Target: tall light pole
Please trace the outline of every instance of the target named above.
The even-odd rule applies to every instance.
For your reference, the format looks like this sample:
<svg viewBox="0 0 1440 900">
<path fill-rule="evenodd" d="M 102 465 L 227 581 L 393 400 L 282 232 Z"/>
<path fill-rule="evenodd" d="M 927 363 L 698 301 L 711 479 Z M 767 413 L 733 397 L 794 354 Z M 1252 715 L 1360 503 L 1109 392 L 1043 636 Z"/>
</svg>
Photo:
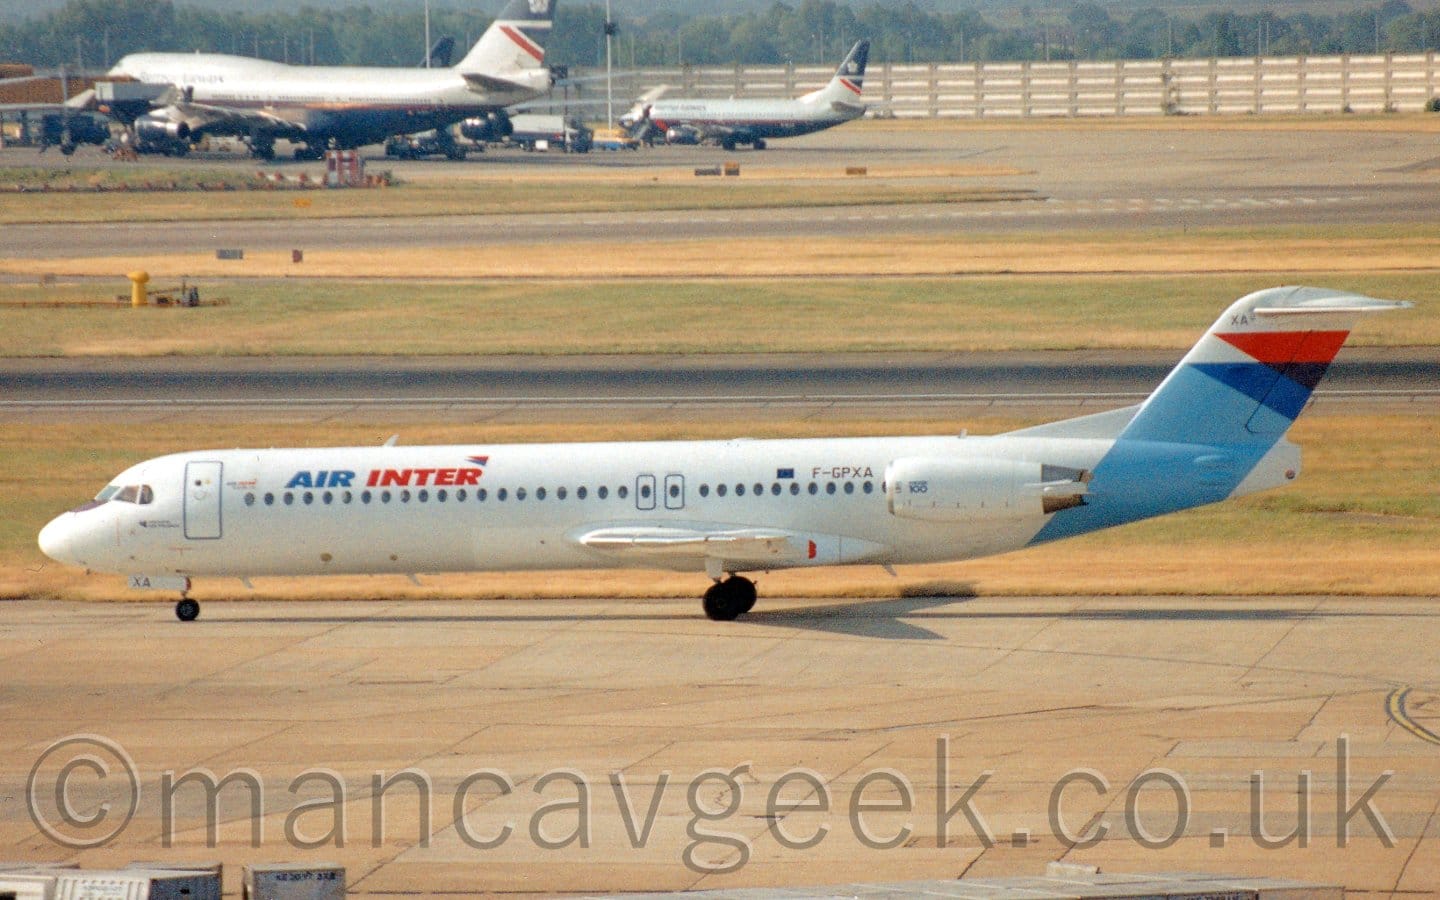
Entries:
<svg viewBox="0 0 1440 900">
<path fill-rule="evenodd" d="M 613 112 L 612 54 L 612 39 L 616 32 L 616 27 L 611 16 L 611 7 L 610 0 L 606 0 L 606 8 L 604 28 L 606 64 L 607 118 L 607 127 L 613 128 L 614 121 Z"/>
<path fill-rule="evenodd" d="M 430 11 L 429 0 L 425 0 L 424 7 L 424 46 L 423 51 L 426 69 L 430 68 L 432 64 L 431 59 L 431 34 Z"/>
</svg>

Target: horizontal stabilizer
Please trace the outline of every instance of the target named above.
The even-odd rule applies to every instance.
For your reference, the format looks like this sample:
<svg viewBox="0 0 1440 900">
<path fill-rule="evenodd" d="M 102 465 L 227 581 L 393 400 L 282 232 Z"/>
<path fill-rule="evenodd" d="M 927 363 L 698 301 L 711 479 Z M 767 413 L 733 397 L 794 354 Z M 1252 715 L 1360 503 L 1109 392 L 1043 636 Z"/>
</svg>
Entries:
<svg viewBox="0 0 1440 900">
<path fill-rule="evenodd" d="M 1262 318 L 1279 318 L 1328 314 L 1350 316 L 1410 308 L 1414 305 L 1408 301 L 1391 301 L 1337 292 L 1331 295 L 1321 296 L 1287 306 L 1259 307 L 1254 310 L 1254 314 Z"/>
<path fill-rule="evenodd" d="M 1134 418 L 1140 407 L 1139 403 L 1123 408 L 1044 424 L 1011 432 L 1006 436 L 1034 438 L 1115 439 Z"/>
<path fill-rule="evenodd" d="M 471 88 L 485 93 L 500 94 L 516 92 L 527 89 L 527 85 L 514 81 L 478 72 L 464 72 L 461 76 Z"/>
</svg>

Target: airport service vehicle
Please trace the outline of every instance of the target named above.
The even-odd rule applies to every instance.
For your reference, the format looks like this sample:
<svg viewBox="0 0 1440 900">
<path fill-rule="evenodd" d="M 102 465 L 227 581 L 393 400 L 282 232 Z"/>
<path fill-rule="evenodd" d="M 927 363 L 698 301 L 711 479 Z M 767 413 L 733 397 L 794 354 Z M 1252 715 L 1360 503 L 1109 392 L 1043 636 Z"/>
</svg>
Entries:
<svg viewBox="0 0 1440 900">
<path fill-rule="evenodd" d="M 47 113 L 42 116 L 40 146 L 45 147 L 57 145 L 63 155 L 72 155 L 79 144 L 86 143 L 102 146 L 112 140 L 108 121 L 103 117 L 87 113 Z"/>
<path fill-rule="evenodd" d="M 520 114 L 511 117 L 512 131 L 507 138 L 507 142 L 527 151 L 558 149 L 566 152 L 585 153 L 592 148 L 594 133 L 579 120 L 558 115 Z"/>
<path fill-rule="evenodd" d="M 387 157 L 412 160 L 435 156 L 441 156 L 453 160 L 463 160 L 466 156 L 469 148 L 455 140 L 449 129 L 436 129 L 409 135 L 395 135 L 385 141 L 383 149 Z"/>
<path fill-rule="evenodd" d="M 592 149 L 613 151 L 626 150 L 637 150 L 641 142 L 624 128 L 604 128 L 594 130 L 592 137 Z"/>
<path fill-rule="evenodd" d="M 109 74 L 138 82 L 106 102 L 109 112 L 133 129 L 136 147 L 181 155 L 190 144 L 208 134 L 242 137 L 256 158 L 272 159 L 277 138 L 297 143 L 296 159 L 319 159 L 327 148 L 352 149 L 381 142 L 390 136 L 444 128 L 469 117 L 481 117 L 545 93 L 553 82 L 544 64 L 544 37 L 551 25 L 554 0 L 512 0 L 464 57 L 453 67 L 402 68 L 295 66 L 252 58 L 210 53 L 137 53 L 123 57 Z"/>
<path fill-rule="evenodd" d="M 855 44 L 825 87 L 794 99 L 684 99 L 664 100 L 660 90 L 649 92 L 622 117 L 621 124 L 640 140 L 661 134 L 669 144 L 718 143 L 728 152 L 745 143 L 757 150 L 765 149 L 767 139 L 799 136 L 826 129 L 862 117 L 867 107 L 860 101 L 870 42 L 862 39 Z"/>
<path fill-rule="evenodd" d="M 181 590 L 177 616 L 193 620 L 200 608 L 185 595 L 193 578 L 559 569 L 654 568 L 702 573 L 711 579 L 702 607 L 711 619 L 732 620 L 752 609 L 758 593 L 747 573 L 836 565 L 894 565 L 968 559 L 1022 548 L 1289 484 L 1301 470 L 1299 448 L 1284 437 L 1360 315 L 1409 305 L 1326 289 L 1287 287 L 1261 290 L 1234 303 L 1144 402 L 1135 406 L 988 437 L 956 436 L 512 445 L 384 446 L 192 451 L 150 459 L 123 471 L 91 501 L 52 520 L 39 534 L 40 549 L 53 560 L 95 571 L 128 574 L 132 586 Z"/>
</svg>

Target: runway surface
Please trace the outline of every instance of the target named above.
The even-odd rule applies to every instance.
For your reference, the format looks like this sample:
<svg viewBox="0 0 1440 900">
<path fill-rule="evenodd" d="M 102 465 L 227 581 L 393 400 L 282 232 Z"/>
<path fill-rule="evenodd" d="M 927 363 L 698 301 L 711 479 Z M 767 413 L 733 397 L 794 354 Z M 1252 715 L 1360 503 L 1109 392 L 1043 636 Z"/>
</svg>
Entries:
<svg viewBox="0 0 1440 900">
<path fill-rule="evenodd" d="M 838 408 L 885 416 L 1044 406 L 1059 410 L 1124 406 L 1144 398 L 1176 363 L 1180 354 L 1172 351 L 1077 351 L 1014 353 L 924 353 L 803 355 L 482 357 L 23 359 L 0 360 L 0 380 L 8 389 L 0 404 L 0 420 L 17 417 L 82 418 L 99 415 L 161 417 L 198 413 L 259 417 L 278 415 L 324 418 L 364 411 L 492 420 L 565 410 L 574 418 L 640 413 L 653 420 L 658 412 L 803 417 Z M 1349 348 L 1339 357 L 1316 402 L 1434 407 L 1440 403 L 1440 353 L 1410 348 Z"/>
<path fill-rule="evenodd" d="M 923 130 L 837 129 L 778 144 L 766 152 L 738 154 L 744 167 L 838 173 L 847 165 L 884 163 L 898 168 L 970 164 L 1019 170 L 1025 174 L 945 180 L 946 184 L 992 186 L 1031 192 L 1032 200 L 934 205 L 848 206 L 707 211 L 649 211 L 608 213 L 435 216 L 399 228 L 389 219 L 279 219 L 254 222 L 112 223 L 77 229 L 66 226 L 16 224 L 6 226 L 6 254 L 18 258 L 153 254 L 240 247 L 253 250 L 341 250 L 597 241 L 644 241 L 733 236 L 740 226 L 748 236 L 844 236 L 1219 227 L 1299 224 L 1429 222 L 1440 199 L 1440 183 L 1424 174 L 1440 168 L 1433 135 L 1425 133 L 1333 131 L 1317 126 L 1279 131 L 1180 130 L 1155 127 L 1120 130 L 1028 125 Z M 383 161 L 402 179 L 430 183 L 472 172 L 543 172 L 569 168 L 636 171 L 710 164 L 733 157 L 713 148 L 664 147 L 635 153 L 572 155 L 489 153 L 463 163 Z M 0 153 L 0 161 L 38 161 L 31 150 Z M 249 173 L 256 164 L 239 160 L 221 163 Z"/>
<path fill-rule="evenodd" d="M 177 624 L 167 604 L 5 603 L 0 655 L 5 731 L 0 747 L 0 835 L 8 858 L 104 865 L 139 860 L 222 860 L 231 892 L 245 862 L 340 861 L 356 895 L 599 892 L 1039 874 L 1050 859 L 1101 866 L 1106 872 L 1203 871 L 1295 877 L 1376 895 L 1440 892 L 1440 846 L 1434 827 L 1440 746 L 1399 722 L 1433 726 L 1435 604 L 1427 600 L 1318 597 L 972 597 L 954 583 L 932 595 L 880 601 L 762 599 L 750 617 L 731 624 L 706 621 L 694 600 L 207 602 L 198 623 Z M 234 775 L 215 801 L 216 841 L 207 847 L 204 779 Z M 1297 823 L 1297 782 L 1311 803 L 1307 839 L 1281 842 Z M 106 846 L 70 850 L 43 828 L 72 844 L 114 835 Z M 67 786 L 72 825 L 58 817 L 58 785 Z M 195 770 L 202 774 L 167 794 L 161 784 Z M 1259 814 L 1250 792 L 1254 772 L 1264 773 Z M 375 804 L 375 784 L 406 772 Z M 1093 846 L 1066 846 L 1101 829 Z M 247 780 L 264 816 L 252 817 Z M 131 813 L 130 774 L 140 792 Z"/>
</svg>

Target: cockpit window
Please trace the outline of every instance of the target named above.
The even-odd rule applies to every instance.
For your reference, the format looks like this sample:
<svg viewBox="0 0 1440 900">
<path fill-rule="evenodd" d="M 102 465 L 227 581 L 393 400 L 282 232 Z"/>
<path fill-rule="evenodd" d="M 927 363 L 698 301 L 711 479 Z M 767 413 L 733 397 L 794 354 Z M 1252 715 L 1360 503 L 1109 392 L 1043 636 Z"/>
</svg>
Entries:
<svg viewBox="0 0 1440 900">
<path fill-rule="evenodd" d="M 112 485 L 103 490 L 96 498 L 96 503 L 102 503 L 108 500 L 145 505 L 153 503 L 154 495 L 150 485 Z"/>
</svg>

